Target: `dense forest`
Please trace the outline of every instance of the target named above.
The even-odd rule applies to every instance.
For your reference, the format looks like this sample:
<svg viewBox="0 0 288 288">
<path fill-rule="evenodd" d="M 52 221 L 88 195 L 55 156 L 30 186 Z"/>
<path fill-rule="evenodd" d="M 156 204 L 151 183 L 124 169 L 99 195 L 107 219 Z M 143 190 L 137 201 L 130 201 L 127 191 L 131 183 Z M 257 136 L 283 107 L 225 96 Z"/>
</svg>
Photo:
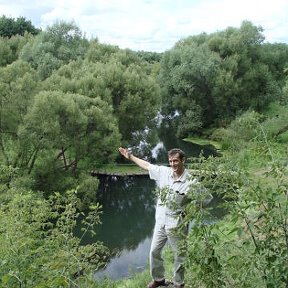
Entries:
<svg viewBox="0 0 288 288">
<path fill-rule="evenodd" d="M 94 233 L 94 226 L 100 224 L 101 209 L 96 198 L 98 179 L 90 175 L 92 170 L 118 160 L 118 146 L 123 145 L 138 149 L 144 142 L 147 147 L 155 142 L 155 130 L 160 120 L 180 138 L 200 137 L 219 141 L 222 145 L 223 156 L 201 160 L 203 171 L 202 184 L 229 201 L 229 219 L 219 228 L 220 223 L 208 227 L 201 224 L 188 241 L 188 270 L 193 271 L 187 280 L 201 287 L 288 287 L 288 203 L 287 184 L 288 98 L 288 43 L 266 43 L 262 28 L 246 20 L 237 28 L 229 27 L 224 30 L 209 34 L 204 33 L 179 40 L 171 49 L 162 53 L 130 50 L 99 42 L 97 38 L 88 40 L 74 22 L 57 22 L 43 31 L 36 28 L 25 18 L 12 19 L 2 15 L 0 19 L 0 197 L 0 287 L 94 287 L 93 272 L 104 264 L 109 257 L 109 250 L 100 242 L 82 246 L 80 238 L 73 234 L 76 219 L 86 211 L 83 223 L 83 234 Z M 203 220 L 204 210 L 198 210 L 190 204 L 187 219 Z M 109 283 L 107 287 L 120 287 L 119 283 Z M 216 177 L 207 177 L 207 171 Z"/>
</svg>

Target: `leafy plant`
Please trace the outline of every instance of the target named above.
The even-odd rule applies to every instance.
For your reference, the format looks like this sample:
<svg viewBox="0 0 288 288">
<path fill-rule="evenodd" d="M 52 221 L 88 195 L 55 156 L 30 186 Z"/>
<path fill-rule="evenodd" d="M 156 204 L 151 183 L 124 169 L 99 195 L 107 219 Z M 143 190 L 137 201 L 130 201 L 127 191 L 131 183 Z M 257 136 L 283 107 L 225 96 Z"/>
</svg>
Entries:
<svg viewBox="0 0 288 288">
<path fill-rule="evenodd" d="M 187 265 L 192 273 L 188 275 L 188 281 L 207 287 L 288 287 L 288 221 L 288 170 L 279 153 L 273 153 L 275 146 L 270 143 L 264 130 L 260 126 L 257 139 L 246 143 L 244 150 L 249 157 L 242 161 L 243 153 L 226 153 L 222 158 L 214 158 L 202 159 L 200 170 L 200 176 L 204 186 L 223 199 L 225 207 L 229 212 L 223 220 L 216 222 L 206 221 L 212 218 L 209 209 L 200 209 L 192 201 L 187 208 L 187 223 L 193 220 L 194 225 L 188 238 L 187 252 L 188 258 Z M 266 158 L 266 166 L 256 169 L 253 162 L 258 158 Z"/>
<path fill-rule="evenodd" d="M 76 209 L 78 200 L 74 191 L 70 191 L 63 195 L 56 193 L 47 200 L 33 192 L 29 191 L 17 191 L 10 189 L 8 192 L 11 200 L 7 201 L 0 206 L 0 252 L 1 256 L 0 269 L 0 287 L 80 287 L 81 279 L 84 278 L 88 280 L 93 278 L 93 271 L 103 266 L 108 259 L 109 251 L 102 243 L 98 242 L 84 246 L 80 245 L 81 238 L 75 236 L 73 232 L 75 228 L 76 222 L 80 214 Z M 101 207 L 98 205 L 93 205 L 88 216 L 83 222 L 83 234 L 93 230 L 94 226 L 100 223 L 99 213 Z"/>
</svg>

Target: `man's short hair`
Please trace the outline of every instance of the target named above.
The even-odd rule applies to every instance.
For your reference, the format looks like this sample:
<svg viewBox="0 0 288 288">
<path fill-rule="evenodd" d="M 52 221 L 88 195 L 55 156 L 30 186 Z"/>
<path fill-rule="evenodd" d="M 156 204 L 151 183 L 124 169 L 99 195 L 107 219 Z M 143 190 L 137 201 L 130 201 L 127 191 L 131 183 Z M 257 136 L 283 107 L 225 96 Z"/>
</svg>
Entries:
<svg viewBox="0 0 288 288">
<path fill-rule="evenodd" d="M 185 153 L 180 149 L 178 148 L 174 148 L 168 151 L 168 157 L 170 157 L 176 154 L 179 154 L 179 157 L 182 161 L 185 157 Z"/>
</svg>

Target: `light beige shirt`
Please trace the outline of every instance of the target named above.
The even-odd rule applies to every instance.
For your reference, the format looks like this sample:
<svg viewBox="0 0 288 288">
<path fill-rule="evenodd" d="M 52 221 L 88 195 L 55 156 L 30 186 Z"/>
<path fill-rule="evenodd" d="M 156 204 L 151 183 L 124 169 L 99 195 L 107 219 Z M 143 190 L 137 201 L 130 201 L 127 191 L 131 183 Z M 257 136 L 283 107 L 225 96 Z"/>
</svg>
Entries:
<svg viewBox="0 0 288 288">
<path fill-rule="evenodd" d="M 156 224 L 160 225 L 164 225 L 169 228 L 173 228 L 177 226 L 180 222 L 181 218 L 181 213 L 184 209 L 188 201 L 187 193 L 188 193 L 190 185 L 196 184 L 197 180 L 195 179 L 191 180 L 190 174 L 186 168 L 183 173 L 179 179 L 175 180 L 173 176 L 173 170 L 169 167 L 150 164 L 148 169 L 150 178 L 156 181 L 158 188 L 163 189 L 167 189 L 167 193 L 164 204 L 158 197 L 155 216 L 156 220 Z"/>
</svg>

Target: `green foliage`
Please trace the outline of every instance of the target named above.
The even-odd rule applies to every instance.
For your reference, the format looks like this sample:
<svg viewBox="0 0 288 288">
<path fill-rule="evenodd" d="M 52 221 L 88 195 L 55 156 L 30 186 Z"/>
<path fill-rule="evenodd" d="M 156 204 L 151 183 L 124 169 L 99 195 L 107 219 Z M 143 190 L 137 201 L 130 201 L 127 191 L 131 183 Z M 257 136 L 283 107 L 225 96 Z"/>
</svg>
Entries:
<svg viewBox="0 0 288 288">
<path fill-rule="evenodd" d="M 20 124 L 22 124 L 24 117 L 27 112 L 28 106 L 31 105 L 32 100 L 37 90 L 38 79 L 36 74 L 27 63 L 21 61 L 17 61 L 5 67 L 0 67 L 0 104 L 1 102 L 0 111 L 0 134 L 1 160 L 7 165 L 17 166 L 21 149 L 19 145 L 18 129 Z"/>
<path fill-rule="evenodd" d="M 287 105 L 288 101 L 288 80 L 286 76 L 286 81 L 284 86 L 283 89 L 283 99 L 281 99 L 282 104 Z M 288 70 L 287 67 L 286 70 Z M 287 72 L 286 73 L 287 75 Z"/>
<path fill-rule="evenodd" d="M 73 233 L 79 213 L 77 213 L 76 208 L 78 200 L 73 190 L 64 195 L 57 193 L 45 200 L 33 192 L 8 190 L 10 200 L 3 203 L 0 208 L 0 228 L 1 232 L 0 237 L 0 251 L 1 255 L 0 276 L 0 287 L 80 287 L 77 285 L 83 276 L 88 279 L 92 279 L 92 272 L 102 266 L 107 260 L 109 254 L 107 249 L 99 242 L 84 246 L 80 246 L 80 238 L 75 237 Z M 99 205 L 93 205 L 90 213 L 84 222 L 84 234 L 94 229 L 94 226 L 100 223 L 99 216 Z"/>
<path fill-rule="evenodd" d="M 234 151 L 239 151 L 243 148 L 249 145 L 249 141 L 263 141 L 264 143 L 263 137 L 265 136 L 269 141 L 274 140 L 284 142 L 286 133 L 288 129 L 287 122 L 288 120 L 287 115 L 288 107 L 286 106 L 280 105 L 276 102 L 272 102 L 267 108 L 264 114 L 260 114 L 254 111 L 248 111 L 237 117 L 231 123 L 226 129 L 222 128 L 218 129 L 214 131 L 211 137 L 217 140 L 221 140 L 222 144 L 222 149 L 230 149 Z"/>
<path fill-rule="evenodd" d="M 10 38 L 0 38 L 0 66 L 5 66 L 12 63 L 17 60 L 20 52 L 24 45 L 29 41 L 30 41 L 33 36 L 31 34 L 25 33 L 24 36 L 18 36 L 20 35 L 13 36 Z"/>
<path fill-rule="evenodd" d="M 68 65 L 62 67 L 48 79 L 44 82 L 44 89 L 54 90 L 72 93 L 76 93 L 93 98 L 99 97 L 104 101 L 113 106 L 113 114 L 117 119 L 119 130 L 123 138 L 132 145 L 138 145 L 144 136 L 144 130 L 146 127 L 151 128 L 155 127 L 155 118 L 159 110 L 160 100 L 160 90 L 149 64 L 144 65 L 136 55 L 129 51 L 118 51 L 115 47 L 104 46 L 93 42 L 88 53 L 88 57 L 83 61 L 72 62 Z M 105 53 L 104 55 L 98 53 Z"/>
<path fill-rule="evenodd" d="M 270 102 L 279 100 L 283 97 L 281 91 L 282 83 L 278 82 L 279 78 L 275 77 L 275 71 L 270 71 L 270 66 L 262 57 L 263 53 L 261 45 L 263 41 L 262 28 L 253 26 L 250 22 L 244 21 L 239 29 L 229 27 L 225 30 L 208 35 L 204 34 L 189 37 L 180 41 L 169 51 L 165 52 L 161 60 L 161 65 L 159 82 L 163 91 L 164 102 L 163 111 L 166 117 L 177 116 L 172 119 L 176 124 L 178 131 L 183 131 L 181 135 L 201 132 L 201 128 L 222 125 L 226 125 L 238 114 L 249 109 L 261 112 Z M 191 124 L 191 119 L 187 118 L 187 113 L 191 115 L 191 111 L 196 111 L 197 118 L 195 123 Z"/>
<path fill-rule="evenodd" d="M 74 187 L 78 182 L 77 178 L 81 169 L 90 170 L 114 160 L 120 140 L 120 131 L 125 141 L 137 145 L 143 139 L 143 135 L 148 139 L 148 133 L 144 132 L 155 125 L 155 117 L 159 109 L 160 99 L 160 90 L 155 78 L 155 69 L 153 65 L 140 59 L 135 52 L 98 44 L 96 40 L 91 41 L 91 47 L 86 57 L 86 52 L 90 44 L 82 35 L 76 24 L 59 22 L 33 38 L 27 35 L 21 38 L 13 37 L 2 42 L 5 54 L 0 71 L 1 77 L 0 85 L 1 89 L 0 156 L 6 165 L 20 168 L 19 176 L 13 184 L 16 188 L 20 185 L 49 193 Z M 59 68 L 47 81 L 40 81 Z M 13 62 L 21 48 L 20 61 Z M 12 61 L 12 65 L 6 65 Z"/>
<path fill-rule="evenodd" d="M 270 71 L 271 71 L 274 78 L 280 85 L 282 88 L 285 83 L 286 78 L 287 74 L 285 76 L 285 68 L 287 68 L 288 62 L 288 48 L 286 44 L 282 43 L 266 43 L 262 45 L 262 49 L 258 52 L 260 52 L 261 61 L 266 64 L 268 65 Z"/>
<path fill-rule="evenodd" d="M 31 100 L 34 95 L 36 91 L 37 83 L 38 79 L 35 73 L 28 64 L 22 61 L 17 61 L 12 64 L 6 67 L 0 68 L 0 73 L 1 81 L 0 79 L 1 95 L 0 93 L 1 101 L 1 108 L 2 112 L 0 116 L 1 116 L 1 131 L 4 132 L 13 134 L 17 132 L 17 127 L 22 121 L 23 117 L 27 111 L 28 106 L 31 104 Z"/>
<path fill-rule="evenodd" d="M 105 44 L 99 43 L 97 42 L 99 41 L 95 40 L 91 42 L 90 43 L 89 48 L 86 56 L 89 61 L 95 63 L 100 62 L 104 63 L 109 62 L 110 58 L 114 55 L 113 54 L 117 53 L 120 49 L 116 46 Z"/>
<path fill-rule="evenodd" d="M 287 168 L 276 165 L 268 172 L 268 177 L 280 181 L 269 185 L 248 178 L 245 170 L 233 161 L 233 166 L 229 157 L 222 160 L 212 159 L 202 165 L 207 173 L 218 173 L 215 179 L 208 179 L 206 174 L 205 185 L 210 185 L 216 195 L 222 195 L 226 201 L 226 208 L 230 210 L 229 215 L 222 222 L 214 223 L 206 222 L 209 217 L 206 212 L 192 205 L 188 208 L 187 221 L 193 220 L 194 224 L 188 239 L 188 264 L 189 269 L 188 278 L 194 285 L 204 285 L 204 287 L 286 287 L 287 283 L 287 241 L 287 229 L 286 225 L 288 200 L 286 195 L 287 183 Z M 221 164 L 221 170 L 218 169 Z"/>
<path fill-rule="evenodd" d="M 194 107 L 191 107 L 191 110 L 186 110 L 185 115 L 183 115 L 179 121 L 179 123 L 177 129 L 177 135 L 180 139 L 184 137 L 192 131 L 196 131 L 202 128 L 203 123 L 202 122 L 202 110 L 200 106 L 194 105 Z"/>
<path fill-rule="evenodd" d="M 0 202 L 4 201 L 7 198 L 6 191 L 8 187 L 9 189 L 11 182 L 15 179 L 13 178 L 17 178 L 17 172 L 18 169 L 11 167 L 13 166 L 8 166 L 1 164 L 0 167 Z"/>
<path fill-rule="evenodd" d="M 45 79 L 51 75 L 53 71 L 59 69 L 61 66 L 79 58 L 83 58 L 88 48 L 88 41 L 83 37 L 79 28 L 73 23 L 58 22 L 47 28 L 47 30 L 42 32 L 31 41 L 24 46 L 20 55 L 21 59 L 29 62 L 34 69 L 36 69 L 41 79 Z"/>
<path fill-rule="evenodd" d="M 79 178 L 79 185 L 76 192 L 77 192 L 77 197 L 80 199 L 79 204 L 79 209 L 82 211 L 86 209 L 86 208 L 90 206 L 90 203 L 92 203 L 96 202 L 96 192 L 98 188 L 99 182 L 98 178 L 96 177 L 85 175 L 81 175 Z"/>
<path fill-rule="evenodd" d="M 12 57 L 12 51 L 7 42 L 2 39 L 0 39 L 0 66 L 4 66 L 13 61 L 11 61 Z"/>
<path fill-rule="evenodd" d="M 106 89 L 111 93 L 113 106 L 119 125 L 119 129 L 124 139 L 131 145 L 138 145 L 144 136 L 145 132 L 142 131 L 146 128 L 155 127 L 155 118 L 160 108 L 160 89 L 152 70 L 154 66 L 143 62 L 135 53 L 129 50 L 120 50 L 111 54 L 108 62 L 106 59 L 106 64 L 98 67 L 102 69 L 97 73 L 103 82 Z M 93 53 L 97 53 L 96 49 Z"/>
<path fill-rule="evenodd" d="M 238 128 L 244 127 L 253 133 L 244 141 L 245 145 L 235 153 L 233 149 L 228 151 L 220 158 L 210 158 L 201 160 L 199 179 L 202 179 L 202 185 L 223 199 L 223 204 L 228 214 L 223 220 L 216 222 L 210 222 L 211 217 L 209 209 L 202 210 L 192 202 L 188 205 L 186 219 L 187 223 L 193 220 L 193 227 L 189 235 L 187 248 L 188 258 L 188 284 L 197 283 L 198 287 L 286 287 L 288 283 L 287 273 L 288 237 L 287 221 L 288 213 L 288 199 L 287 195 L 288 181 L 288 172 L 284 157 L 286 152 L 278 148 L 265 130 L 265 122 L 259 123 L 255 121 L 259 116 L 250 112 L 231 125 L 235 130 L 235 123 Z M 259 166 L 255 168 L 255 161 Z"/>
<path fill-rule="evenodd" d="M 248 141 L 252 140 L 256 138 L 259 131 L 259 123 L 264 120 L 262 115 L 254 111 L 247 111 L 238 117 L 233 121 L 232 121 L 228 129 L 221 128 L 214 131 L 211 137 L 216 140 L 221 140 L 222 145 L 222 149 L 229 149 L 233 151 L 239 151 L 247 145 Z"/>
<path fill-rule="evenodd" d="M 152 52 L 142 51 L 138 51 L 136 52 L 138 57 L 150 63 L 159 62 L 160 62 L 162 55 L 162 53 Z"/>
<path fill-rule="evenodd" d="M 19 17 L 16 19 L 8 17 L 4 15 L 0 17 L 0 37 L 6 37 L 10 38 L 15 35 L 19 35 L 23 36 L 25 32 L 31 33 L 31 34 L 35 35 L 39 33 L 40 29 L 35 28 L 32 24 L 28 19 L 27 21 L 25 17 Z"/>
<path fill-rule="evenodd" d="M 191 120 L 187 115 L 192 113 L 188 111 L 193 111 L 196 115 L 201 115 L 201 118 L 198 117 L 196 123 L 198 123 L 192 131 L 198 131 L 201 127 L 206 125 L 212 121 L 214 105 L 213 107 L 212 91 L 213 79 L 219 68 L 220 59 L 216 53 L 211 52 L 206 44 L 199 46 L 194 43 L 190 45 L 184 45 L 175 48 L 165 53 L 164 54 L 161 61 L 160 80 L 160 84 L 165 90 L 163 108 L 164 113 L 172 115 L 176 112 L 182 117 L 184 117 L 183 122 Z M 182 125 L 179 132 L 183 130 L 186 134 L 190 127 L 186 127 Z"/>
<path fill-rule="evenodd" d="M 47 183 L 46 190 L 51 184 L 49 191 L 57 190 L 50 182 L 54 179 L 58 179 L 59 183 L 66 184 L 58 176 L 62 174 L 68 176 L 70 171 L 75 174 L 69 174 L 77 177 L 78 169 L 91 169 L 102 163 L 108 162 L 116 156 L 119 139 L 119 135 L 115 119 L 112 115 L 112 108 L 99 98 L 91 98 L 76 94 L 67 94 L 60 92 L 42 92 L 35 96 L 33 104 L 28 111 L 23 124 L 19 133 L 22 145 L 29 148 L 25 150 L 21 156 L 21 163 L 29 175 L 32 171 L 35 175 L 36 179 L 40 180 L 41 190 L 45 187 L 45 182 Z"/>
<path fill-rule="evenodd" d="M 265 128 L 266 134 L 267 132 L 267 137 L 271 138 L 275 138 L 276 142 L 277 141 L 285 142 L 285 133 L 287 133 L 288 129 L 288 116 L 287 112 L 288 110 L 288 106 L 286 105 L 281 105 L 278 103 L 271 103 L 268 108 L 265 114 L 266 116 L 265 122 L 263 124 Z"/>
</svg>

